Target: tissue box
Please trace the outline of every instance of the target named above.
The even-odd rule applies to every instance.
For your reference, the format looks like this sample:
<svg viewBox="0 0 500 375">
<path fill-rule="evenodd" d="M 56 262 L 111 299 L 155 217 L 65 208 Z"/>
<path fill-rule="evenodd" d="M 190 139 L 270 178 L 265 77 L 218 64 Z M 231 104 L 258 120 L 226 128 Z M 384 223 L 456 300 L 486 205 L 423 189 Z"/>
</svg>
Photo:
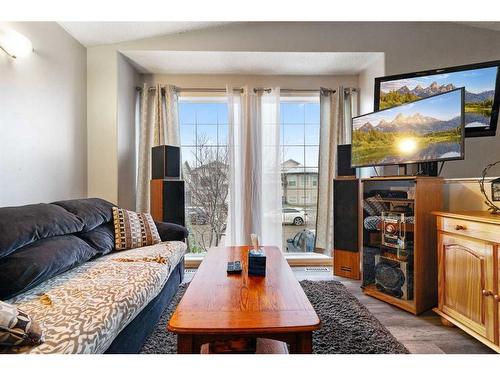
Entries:
<svg viewBox="0 0 500 375">
<path fill-rule="evenodd" d="M 265 276 L 266 272 L 266 256 L 262 250 L 250 250 L 248 254 L 248 274 L 254 276 Z"/>
</svg>

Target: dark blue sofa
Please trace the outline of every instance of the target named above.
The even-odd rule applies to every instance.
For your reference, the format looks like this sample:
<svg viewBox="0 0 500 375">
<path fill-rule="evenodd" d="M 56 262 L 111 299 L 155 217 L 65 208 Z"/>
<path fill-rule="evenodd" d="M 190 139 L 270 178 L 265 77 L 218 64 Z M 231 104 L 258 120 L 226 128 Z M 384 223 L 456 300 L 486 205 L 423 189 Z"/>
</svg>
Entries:
<svg viewBox="0 0 500 375">
<path fill-rule="evenodd" d="M 26 292 L 45 281 L 87 262 L 111 253 L 114 249 L 114 230 L 112 220 L 112 203 L 96 198 L 54 202 L 50 204 L 38 204 L 15 207 L 0 207 L 0 300 L 6 300 Z M 145 340 L 156 325 L 163 311 L 177 291 L 184 275 L 184 264 L 183 260 L 175 266 L 159 294 L 144 307 L 141 311 L 115 338 L 105 353 L 135 353 L 139 352 Z M 162 241 L 183 241 L 187 236 L 187 229 L 176 224 L 156 222 Z"/>
</svg>

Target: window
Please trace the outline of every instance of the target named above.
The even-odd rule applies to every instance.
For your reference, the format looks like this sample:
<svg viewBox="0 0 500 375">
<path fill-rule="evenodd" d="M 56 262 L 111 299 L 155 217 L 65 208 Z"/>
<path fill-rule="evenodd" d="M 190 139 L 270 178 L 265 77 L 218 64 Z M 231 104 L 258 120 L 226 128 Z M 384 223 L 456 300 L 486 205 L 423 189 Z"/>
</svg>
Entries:
<svg viewBox="0 0 500 375">
<path fill-rule="evenodd" d="M 297 216 L 288 220 L 283 219 L 283 251 L 292 252 L 309 252 L 314 251 L 314 240 L 310 239 L 314 237 L 316 221 L 318 164 L 319 152 L 320 117 L 319 96 L 309 97 L 281 97 L 280 119 L 282 176 L 282 201 L 284 210 L 293 205 L 299 213 L 303 211 L 303 215 Z M 299 237 L 302 232 L 307 241 L 298 241 L 305 246 L 297 246 L 296 241 L 287 242 Z"/>
<path fill-rule="evenodd" d="M 203 253 L 213 246 L 217 246 L 223 243 L 226 229 L 228 208 L 228 157 L 227 144 L 228 136 L 227 105 L 224 97 L 203 98 L 181 97 L 179 101 L 179 113 L 180 137 L 184 179 L 186 188 L 186 223 L 190 233 L 188 250 L 192 253 Z M 313 252 L 316 214 L 320 116 L 319 96 L 298 98 L 282 97 L 280 112 L 280 140 L 283 220 L 283 228 L 282 251 L 287 252 Z M 287 240 L 300 237 L 308 239 L 300 242 L 303 246 L 291 246 Z"/>
<path fill-rule="evenodd" d="M 186 224 L 190 232 L 189 241 L 189 252 L 194 253 L 204 253 L 212 246 L 218 246 L 223 239 L 226 228 L 228 205 L 228 164 L 227 141 L 228 133 L 227 116 L 227 106 L 225 98 L 194 98 L 187 97 L 179 99 L 179 115 L 180 137 L 183 172 L 186 190 Z"/>
</svg>

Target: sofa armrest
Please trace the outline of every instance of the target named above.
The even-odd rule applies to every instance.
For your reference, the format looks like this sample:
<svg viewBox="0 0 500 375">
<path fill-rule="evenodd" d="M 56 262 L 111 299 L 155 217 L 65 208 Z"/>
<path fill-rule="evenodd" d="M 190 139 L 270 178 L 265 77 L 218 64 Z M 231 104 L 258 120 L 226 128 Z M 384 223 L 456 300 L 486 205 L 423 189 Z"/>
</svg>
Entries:
<svg viewBox="0 0 500 375">
<path fill-rule="evenodd" d="M 183 226 L 177 224 L 164 222 L 156 222 L 155 220 L 155 224 L 159 233 L 160 237 L 162 241 L 183 241 L 188 235 L 188 230 Z"/>
</svg>

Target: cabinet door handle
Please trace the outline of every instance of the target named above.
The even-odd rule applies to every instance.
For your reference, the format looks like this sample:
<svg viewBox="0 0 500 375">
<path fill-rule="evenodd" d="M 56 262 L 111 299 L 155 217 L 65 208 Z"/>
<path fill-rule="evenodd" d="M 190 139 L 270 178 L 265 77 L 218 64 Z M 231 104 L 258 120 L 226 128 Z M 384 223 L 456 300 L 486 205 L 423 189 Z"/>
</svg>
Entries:
<svg viewBox="0 0 500 375">
<path fill-rule="evenodd" d="M 458 224 L 455 226 L 455 230 L 466 230 L 466 227 L 463 225 Z"/>
<path fill-rule="evenodd" d="M 493 294 L 493 292 L 488 290 L 482 290 L 482 295 L 486 297 L 494 295 Z"/>
</svg>

